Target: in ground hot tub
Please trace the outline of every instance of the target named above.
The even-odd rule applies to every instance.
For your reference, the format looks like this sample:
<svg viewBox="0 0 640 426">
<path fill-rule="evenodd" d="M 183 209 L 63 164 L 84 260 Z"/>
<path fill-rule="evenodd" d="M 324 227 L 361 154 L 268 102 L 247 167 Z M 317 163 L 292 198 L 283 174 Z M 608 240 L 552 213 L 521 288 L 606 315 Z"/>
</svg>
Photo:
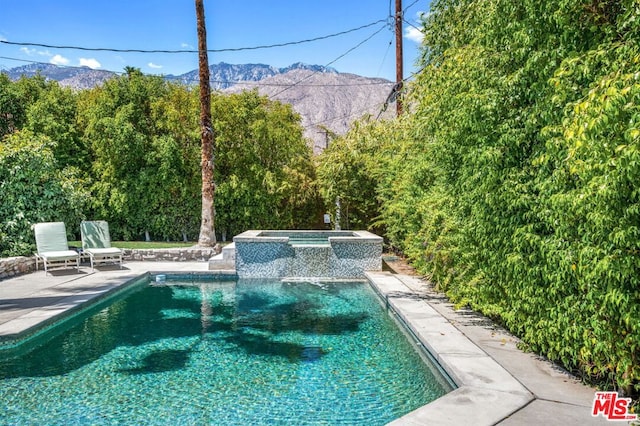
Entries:
<svg viewBox="0 0 640 426">
<path fill-rule="evenodd" d="M 294 231 L 286 230 L 278 231 L 250 230 L 234 237 L 236 256 L 235 262 L 237 275 L 241 278 L 289 278 L 306 277 L 343 279 L 364 278 L 364 271 L 379 271 L 382 267 L 382 238 L 367 231 Z"/>
</svg>

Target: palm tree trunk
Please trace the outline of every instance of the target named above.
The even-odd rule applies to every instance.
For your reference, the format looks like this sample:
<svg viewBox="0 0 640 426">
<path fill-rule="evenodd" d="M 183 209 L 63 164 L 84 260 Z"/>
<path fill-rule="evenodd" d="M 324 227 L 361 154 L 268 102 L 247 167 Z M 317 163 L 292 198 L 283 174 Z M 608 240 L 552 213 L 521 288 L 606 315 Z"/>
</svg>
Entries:
<svg viewBox="0 0 640 426">
<path fill-rule="evenodd" d="M 203 0 L 195 0 L 197 20 L 198 49 L 199 53 L 199 80 L 201 109 L 200 114 L 201 138 L 202 197 L 202 206 L 201 225 L 198 246 L 212 247 L 216 242 L 214 223 L 215 214 L 214 199 L 215 186 L 213 174 L 214 170 L 215 147 L 211 116 L 211 98 L 210 79 L 206 39 L 206 33 Z"/>
</svg>

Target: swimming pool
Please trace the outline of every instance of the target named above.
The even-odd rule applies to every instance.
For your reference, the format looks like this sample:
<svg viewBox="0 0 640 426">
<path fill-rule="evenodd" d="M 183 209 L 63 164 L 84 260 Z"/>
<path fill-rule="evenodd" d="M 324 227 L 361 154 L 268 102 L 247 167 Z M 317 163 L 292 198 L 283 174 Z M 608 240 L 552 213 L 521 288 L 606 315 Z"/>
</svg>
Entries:
<svg viewBox="0 0 640 426">
<path fill-rule="evenodd" d="M 197 281 L 170 280 L 158 283 L 148 280 L 129 290 L 127 295 L 106 306 L 76 317 L 65 324 L 66 330 L 28 353 L 0 362 L 0 421 L 11 424 L 279 424 L 384 424 L 437 398 L 450 390 L 446 380 L 438 375 L 401 331 L 366 282 L 283 282 L 279 280 Z"/>
</svg>

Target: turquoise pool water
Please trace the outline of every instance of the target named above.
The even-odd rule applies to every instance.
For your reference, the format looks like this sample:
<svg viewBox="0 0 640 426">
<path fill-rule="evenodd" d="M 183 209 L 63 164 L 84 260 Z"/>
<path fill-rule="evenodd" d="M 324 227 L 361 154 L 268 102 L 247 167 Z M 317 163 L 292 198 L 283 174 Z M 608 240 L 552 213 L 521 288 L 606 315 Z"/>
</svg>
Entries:
<svg viewBox="0 0 640 426">
<path fill-rule="evenodd" d="M 218 282 L 169 281 L 165 283 L 143 283 L 126 296 L 91 314 L 81 315 L 66 325 L 67 330 L 27 353 L 0 363 L 0 424 L 218 424 L 222 425 L 269 424 L 384 424 L 441 396 L 449 390 L 445 380 L 436 375 L 381 305 L 370 287 L 364 282 L 319 283 L 241 280 Z"/>
</svg>

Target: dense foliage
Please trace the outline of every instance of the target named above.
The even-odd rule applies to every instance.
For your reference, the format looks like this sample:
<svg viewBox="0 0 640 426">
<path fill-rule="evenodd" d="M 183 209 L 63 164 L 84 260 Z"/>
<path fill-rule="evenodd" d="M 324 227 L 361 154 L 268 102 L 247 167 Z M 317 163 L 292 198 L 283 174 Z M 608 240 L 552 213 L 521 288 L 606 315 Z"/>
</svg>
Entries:
<svg viewBox="0 0 640 426">
<path fill-rule="evenodd" d="M 160 77 L 146 76 L 134 68 L 127 68 L 125 74 L 89 91 L 73 92 L 38 76 L 13 82 L 0 73 L 0 224 L 0 256 L 29 254 L 35 245 L 30 227 L 34 222 L 64 220 L 71 237 L 78 235 L 80 219 L 107 219 L 114 239 L 196 240 L 200 225 L 201 175 L 197 93 L 186 86 L 168 83 Z M 215 179 L 218 189 L 216 228 L 225 240 L 249 228 L 310 228 L 322 213 L 315 184 L 315 175 L 310 152 L 303 139 L 300 119 L 289 106 L 273 102 L 253 91 L 236 95 L 214 94 L 212 104 L 218 148 L 215 154 Z"/>
<path fill-rule="evenodd" d="M 376 191 L 377 183 L 381 176 L 382 165 L 378 162 L 385 158 L 377 141 L 384 140 L 384 135 L 389 134 L 392 123 L 375 124 L 369 123 L 367 118 L 362 121 L 354 123 L 348 137 L 335 139 L 331 145 L 324 150 L 317 160 L 317 170 L 321 194 L 327 206 L 332 206 L 334 217 L 342 229 L 370 229 L 382 234 L 383 230 L 377 222 L 379 211 L 379 205 Z"/>
<path fill-rule="evenodd" d="M 223 237 L 236 235 L 248 229 L 311 229 L 323 211 L 318 199 L 311 151 L 303 137 L 298 115 L 294 113 L 290 105 L 272 102 L 253 91 L 225 96 L 215 96 L 212 100 L 212 107 L 217 148 L 215 178 L 217 183 L 216 196 L 216 227 Z"/>
<path fill-rule="evenodd" d="M 378 209 L 358 215 L 363 221 L 377 214 L 391 244 L 402 251 L 459 305 L 468 305 L 500 320 L 534 350 L 605 386 L 638 395 L 640 382 L 640 4 L 634 0 L 436 0 L 426 21 L 421 72 L 413 83 L 407 101 L 410 111 L 386 135 L 374 124 L 336 140 L 319 170 L 336 170 L 320 174 L 322 191 L 333 194 L 339 188 L 342 199 L 358 199 L 361 188 L 380 202 Z M 360 169 L 363 164 L 368 172 L 339 174 L 340 170 Z M 330 164 L 340 157 L 345 164 Z"/>
<path fill-rule="evenodd" d="M 34 134 L 26 130 L 7 135 L 0 146 L 0 219 L 0 249 L 3 257 L 30 254 L 33 248 L 31 224 L 46 221 L 63 221 L 67 223 L 79 223 L 86 204 L 87 195 L 78 170 L 68 167 L 60 169 L 54 156 L 55 144 L 47 137 Z"/>
</svg>

